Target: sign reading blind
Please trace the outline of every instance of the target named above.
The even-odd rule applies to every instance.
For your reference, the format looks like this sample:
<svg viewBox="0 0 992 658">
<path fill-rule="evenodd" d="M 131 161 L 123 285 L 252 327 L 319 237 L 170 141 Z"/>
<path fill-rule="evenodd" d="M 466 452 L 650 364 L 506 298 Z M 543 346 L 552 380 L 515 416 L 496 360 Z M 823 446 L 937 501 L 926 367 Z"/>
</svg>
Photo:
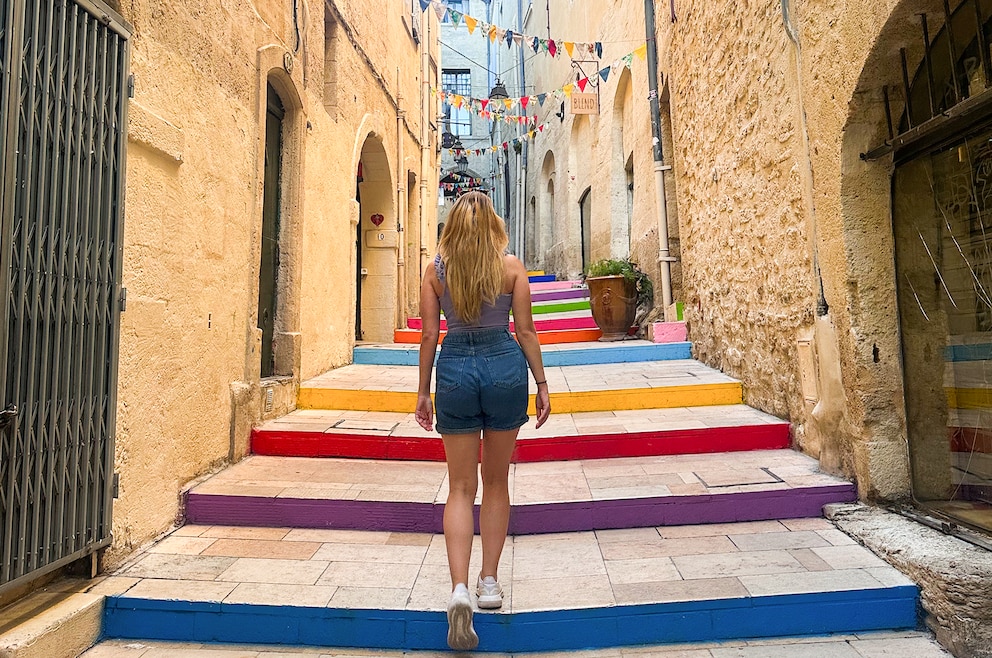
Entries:
<svg viewBox="0 0 992 658">
<path fill-rule="evenodd" d="M 571 95 L 571 113 L 575 115 L 599 115 L 599 109 L 598 94 L 594 93 L 582 93 L 576 92 Z"/>
</svg>

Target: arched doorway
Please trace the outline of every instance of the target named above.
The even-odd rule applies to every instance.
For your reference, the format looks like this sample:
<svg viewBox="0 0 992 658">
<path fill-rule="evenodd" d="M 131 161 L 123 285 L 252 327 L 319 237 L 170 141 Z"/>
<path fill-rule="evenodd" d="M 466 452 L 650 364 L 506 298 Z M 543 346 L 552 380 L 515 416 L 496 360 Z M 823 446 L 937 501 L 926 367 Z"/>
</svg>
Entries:
<svg viewBox="0 0 992 658">
<path fill-rule="evenodd" d="M 282 100 L 271 84 L 266 84 L 267 96 L 265 125 L 264 162 L 263 216 L 260 248 L 261 252 L 258 287 L 258 327 L 261 331 L 261 377 L 266 378 L 276 374 L 274 348 L 275 329 L 278 311 L 281 211 L 281 194 L 280 183 L 282 179 L 283 157 L 283 126 L 286 113 Z"/>
<path fill-rule="evenodd" d="M 633 206 L 633 152 L 632 137 L 626 132 L 626 127 L 633 124 L 631 114 L 633 110 L 632 89 L 629 69 L 624 68 L 617 85 L 613 108 L 611 159 L 610 220 L 610 256 L 621 258 L 630 256 L 630 241 Z"/>
<path fill-rule="evenodd" d="M 896 316 L 902 359 L 902 378 L 912 495 L 928 511 L 992 531 L 992 88 L 988 45 L 992 27 L 992 0 L 965 0 L 958 2 L 946 25 L 943 2 L 901 3 L 892 14 L 866 66 L 847 130 L 853 135 L 875 132 L 873 145 L 860 155 L 868 164 L 859 181 L 850 174 L 845 180 L 847 221 L 872 211 L 870 204 L 888 198 L 891 208 L 893 279 L 897 299 Z M 850 160 L 846 166 L 852 175 L 858 166 Z M 916 25 L 915 35 L 906 25 Z"/>
<path fill-rule="evenodd" d="M 541 194 L 536 234 L 537 244 L 536 250 L 539 255 L 540 267 L 551 272 L 555 270 L 553 251 L 556 233 L 555 204 L 555 191 L 556 165 L 554 153 L 549 150 L 545 155 L 542 165 L 540 190 Z"/>
<path fill-rule="evenodd" d="M 397 230 L 394 187 L 389 162 L 380 136 L 373 133 L 367 136 L 361 151 L 356 197 L 360 206 L 356 238 L 356 341 L 392 342 L 396 312 L 397 296 L 399 234 Z"/>
<path fill-rule="evenodd" d="M 591 232 L 592 196 L 592 190 L 590 186 L 580 195 L 579 204 L 580 236 L 581 271 L 584 271 L 591 262 L 592 237 Z"/>
</svg>

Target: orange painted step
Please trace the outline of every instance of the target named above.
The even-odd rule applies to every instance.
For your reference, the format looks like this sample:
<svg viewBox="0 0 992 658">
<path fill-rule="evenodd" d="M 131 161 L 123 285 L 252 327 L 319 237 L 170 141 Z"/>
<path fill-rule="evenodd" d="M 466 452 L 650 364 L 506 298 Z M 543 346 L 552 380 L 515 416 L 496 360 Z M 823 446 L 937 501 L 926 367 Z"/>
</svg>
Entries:
<svg viewBox="0 0 992 658">
<path fill-rule="evenodd" d="M 556 344 L 598 341 L 602 334 L 601 330 L 597 328 L 584 329 L 539 331 L 538 335 L 540 344 Z M 414 329 L 399 329 L 394 331 L 394 342 L 404 344 L 420 344 L 422 331 Z M 443 341 L 446 332 L 442 331 L 440 335 L 439 342 Z"/>
</svg>

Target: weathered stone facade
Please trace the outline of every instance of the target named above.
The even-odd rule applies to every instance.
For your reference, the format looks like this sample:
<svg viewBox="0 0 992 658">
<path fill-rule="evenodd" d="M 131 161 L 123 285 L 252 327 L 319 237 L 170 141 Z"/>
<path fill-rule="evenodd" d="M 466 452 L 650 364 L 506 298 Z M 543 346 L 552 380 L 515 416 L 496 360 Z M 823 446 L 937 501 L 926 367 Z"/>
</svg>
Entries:
<svg viewBox="0 0 992 658">
<path fill-rule="evenodd" d="M 356 334 L 356 298 L 361 285 L 361 330 L 367 339 L 386 340 L 416 307 L 422 267 L 436 244 L 437 145 L 429 87 L 437 84 L 437 19 L 412 0 L 380 4 L 354 0 L 175 2 L 137 0 L 114 6 L 135 29 L 131 44 L 135 91 L 130 110 L 123 283 L 128 289 L 128 308 L 122 319 L 116 470 L 120 472 L 120 497 L 114 505 L 114 544 L 108 557 L 111 564 L 172 525 L 179 512 L 179 492 L 187 482 L 246 453 L 250 426 L 259 419 L 293 408 L 298 382 L 349 361 Z M 285 112 L 281 132 L 281 175 L 276 192 L 279 214 L 273 378 L 261 377 L 258 319 L 260 242 L 265 188 L 267 88 L 270 84 Z M 355 250 L 359 230 L 363 235 L 361 253 Z M 358 277 L 359 255 L 367 276 Z"/>
<path fill-rule="evenodd" d="M 899 499 L 911 494 L 890 219 L 892 159 L 862 162 L 860 154 L 883 142 L 886 122 L 880 95 L 884 84 L 899 88 L 898 48 L 916 38 L 914 13 L 927 9 L 940 16 L 939 3 L 898 1 L 812 4 L 771 0 L 755 3 L 668 3 L 656 4 L 662 127 L 669 212 L 675 301 L 683 301 L 697 357 L 744 381 L 748 403 L 792 421 L 797 446 L 820 458 L 826 468 L 856 477 L 865 498 Z M 629 72 L 600 85 L 601 114 L 597 117 L 556 116 L 559 106 L 542 108 L 548 128 L 533 150 L 538 154 L 527 185 L 537 211 L 536 244 L 545 270 L 576 275 L 582 263 L 579 200 L 586 189 L 591 193 L 591 260 L 621 254 L 627 242 L 632 256 L 658 281 L 658 244 L 646 65 L 635 58 Z M 603 42 L 605 53 L 597 66 L 605 66 L 642 42 L 645 22 L 642 2 L 608 0 L 586 3 L 578 13 L 570 1 L 535 2 L 526 31 L 544 36 L 549 21 L 551 37 Z M 529 75 L 537 94 L 576 80 L 568 57 L 531 59 Z M 616 200 L 627 158 L 633 163 L 633 194 L 629 242 L 622 235 L 623 206 Z M 909 46 L 912 71 L 919 65 L 921 53 Z"/>
</svg>

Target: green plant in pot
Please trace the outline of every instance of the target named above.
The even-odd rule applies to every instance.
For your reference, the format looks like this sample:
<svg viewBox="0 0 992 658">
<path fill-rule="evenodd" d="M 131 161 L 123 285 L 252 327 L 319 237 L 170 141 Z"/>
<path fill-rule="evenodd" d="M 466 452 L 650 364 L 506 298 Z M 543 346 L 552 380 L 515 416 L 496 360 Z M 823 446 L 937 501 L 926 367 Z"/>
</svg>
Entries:
<svg viewBox="0 0 992 658">
<path fill-rule="evenodd" d="M 589 265 L 582 276 L 590 290 L 590 303 L 593 317 L 603 334 L 600 341 L 610 341 L 623 340 L 627 337 L 636 317 L 639 306 L 650 308 L 653 304 L 653 285 L 649 277 L 641 270 L 637 264 L 626 258 L 620 259 L 614 258 L 597 261 Z"/>
</svg>

